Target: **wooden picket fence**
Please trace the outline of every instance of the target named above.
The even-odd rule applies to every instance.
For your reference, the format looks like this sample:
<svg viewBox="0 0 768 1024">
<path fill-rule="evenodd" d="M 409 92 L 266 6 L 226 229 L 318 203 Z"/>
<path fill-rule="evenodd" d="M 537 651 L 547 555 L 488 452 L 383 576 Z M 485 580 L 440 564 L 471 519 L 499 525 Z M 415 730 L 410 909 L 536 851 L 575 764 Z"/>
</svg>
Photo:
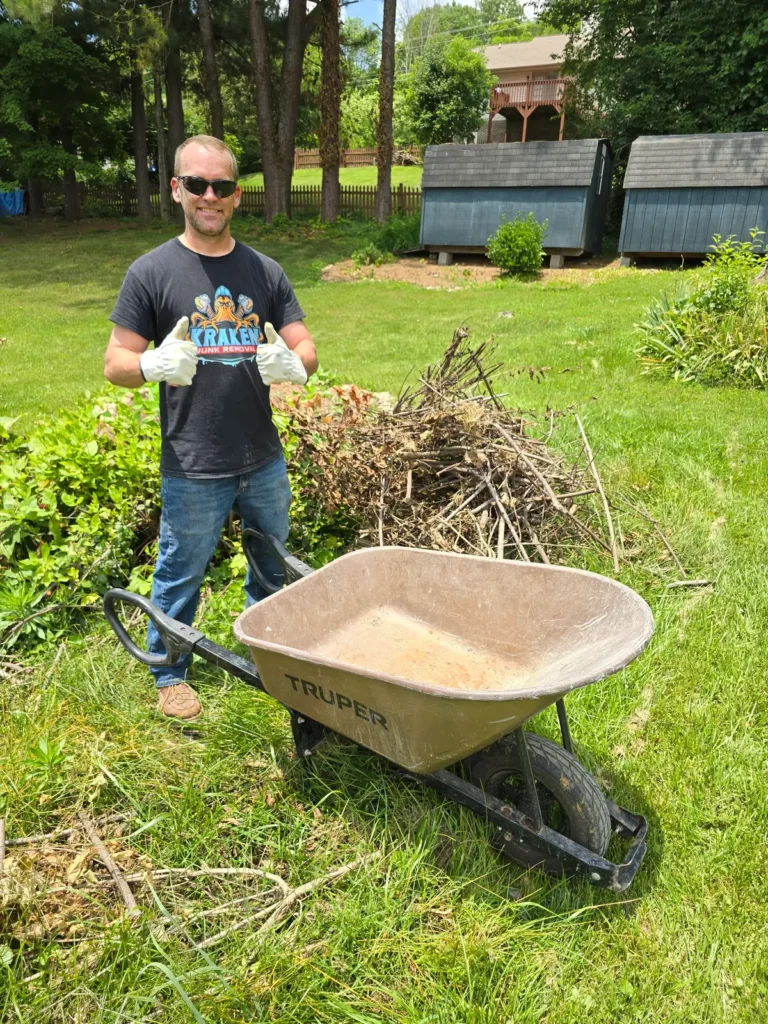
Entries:
<svg viewBox="0 0 768 1024">
<path fill-rule="evenodd" d="M 78 186 L 82 215 L 92 217 L 137 216 L 138 210 L 135 186 L 128 183 L 111 186 L 88 187 L 81 182 Z M 374 217 L 376 186 L 341 186 L 341 214 L 358 213 Z M 301 186 L 291 189 L 291 204 L 293 213 L 300 216 L 318 214 L 321 207 L 321 186 Z M 391 191 L 393 212 L 418 213 L 421 207 L 421 189 L 401 185 Z M 244 187 L 238 214 L 243 215 L 262 216 L 264 212 L 264 187 Z M 64 194 L 59 182 L 43 186 L 43 206 L 46 213 L 57 214 L 63 212 Z M 157 184 L 150 184 L 150 198 L 154 216 L 160 215 L 159 190 Z"/>
<path fill-rule="evenodd" d="M 343 150 L 341 156 L 341 167 L 375 166 L 378 149 L 374 148 L 360 148 Z M 294 156 L 294 169 L 316 169 L 321 167 L 319 149 L 296 149 Z M 421 151 L 418 146 L 396 148 L 393 155 L 395 163 L 402 162 L 404 156 L 416 162 L 421 162 Z"/>
<path fill-rule="evenodd" d="M 375 186 L 341 186 L 340 191 L 340 210 L 341 214 L 352 213 L 360 213 L 372 217 L 375 213 L 375 204 L 376 190 Z M 320 212 L 322 191 L 320 186 L 299 186 L 291 189 L 291 206 L 293 214 L 302 215 L 312 215 Z M 421 189 L 401 185 L 391 190 L 393 212 L 418 213 L 421 208 Z M 261 216 L 264 211 L 264 188 L 243 188 L 239 213 L 248 215 Z"/>
</svg>

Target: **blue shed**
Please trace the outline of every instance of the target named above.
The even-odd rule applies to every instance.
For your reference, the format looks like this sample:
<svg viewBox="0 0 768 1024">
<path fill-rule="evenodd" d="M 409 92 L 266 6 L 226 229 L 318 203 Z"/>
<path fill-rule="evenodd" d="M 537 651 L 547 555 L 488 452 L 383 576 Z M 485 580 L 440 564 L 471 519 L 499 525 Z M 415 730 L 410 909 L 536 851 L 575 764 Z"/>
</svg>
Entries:
<svg viewBox="0 0 768 1024">
<path fill-rule="evenodd" d="M 488 238 L 496 232 L 504 216 L 511 221 L 518 212 L 525 217 L 530 211 L 538 221 L 548 221 L 543 247 L 549 255 L 576 255 L 599 252 L 612 173 L 612 154 L 608 141 L 600 139 L 513 143 L 431 146 L 426 149 L 422 182 L 421 245 L 431 251 L 454 253 L 484 252 Z"/>
<path fill-rule="evenodd" d="M 639 137 L 632 145 L 624 180 L 625 200 L 619 244 L 624 263 L 629 263 L 634 256 L 676 257 L 681 256 L 699 257 L 709 252 L 714 234 L 748 240 L 751 228 L 768 229 L 768 132 Z"/>
</svg>

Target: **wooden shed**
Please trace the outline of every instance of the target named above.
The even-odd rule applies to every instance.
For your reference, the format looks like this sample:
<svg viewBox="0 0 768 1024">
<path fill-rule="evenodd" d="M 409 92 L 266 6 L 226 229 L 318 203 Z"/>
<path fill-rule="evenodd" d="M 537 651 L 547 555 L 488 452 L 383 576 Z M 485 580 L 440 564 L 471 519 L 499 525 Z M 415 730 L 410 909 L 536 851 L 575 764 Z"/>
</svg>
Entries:
<svg viewBox="0 0 768 1024">
<path fill-rule="evenodd" d="M 548 221 L 544 250 L 551 255 L 578 255 L 599 252 L 612 173 L 612 153 L 606 139 L 459 145 L 451 144 L 428 147 L 425 154 L 422 188 L 421 244 L 429 250 L 446 253 L 484 252 L 488 238 L 496 232 L 504 216 L 511 221 L 518 212 L 524 217 L 531 211 L 538 221 Z"/>
<path fill-rule="evenodd" d="M 676 257 L 681 256 L 699 257 L 709 252 L 714 234 L 737 236 L 741 240 L 748 240 L 751 228 L 768 229 L 768 133 L 746 133 L 640 137 L 633 143 L 624 179 L 625 201 L 619 244 L 623 262 L 629 263 L 634 256 Z"/>
</svg>

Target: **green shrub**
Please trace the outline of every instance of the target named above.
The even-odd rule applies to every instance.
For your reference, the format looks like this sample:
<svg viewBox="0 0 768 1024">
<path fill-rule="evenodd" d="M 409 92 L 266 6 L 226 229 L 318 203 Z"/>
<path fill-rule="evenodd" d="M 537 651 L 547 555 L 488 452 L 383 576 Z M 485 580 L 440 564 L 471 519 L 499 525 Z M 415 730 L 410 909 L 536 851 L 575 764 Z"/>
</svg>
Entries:
<svg viewBox="0 0 768 1024">
<path fill-rule="evenodd" d="M 128 392 L 113 389 L 41 422 L 26 436 L 11 434 L 13 420 L 0 420 L 0 642 L 7 647 L 23 638 L 34 641 L 57 633 L 73 612 L 96 604 L 103 590 L 117 581 L 125 582 L 140 550 L 155 535 L 159 489 L 159 433 L 156 389 Z"/>
<path fill-rule="evenodd" d="M 374 244 L 383 252 L 394 253 L 401 250 L 417 248 L 419 244 L 421 214 L 408 214 L 396 213 L 388 218 L 386 222 L 374 233 Z"/>
<path fill-rule="evenodd" d="M 642 341 L 637 351 L 648 371 L 659 369 L 680 380 L 763 388 L 768 380 L 768 287 L 755 282 L 756 275 L 768 262 L 768 255 L 761 251 L 760 232 L 755 228 L 747 243 L 715 236 L 702 273 L 693 288 L 682 288 L 673 296 L 662 295 L 646 310 L 644 320 L 636 326 Z"/>
<path fill-rule="evenodd" d="M 518 212 L 513 221 L 507 221 L 505 216 L 495 235 L 488 239 L 487 251 L 489 260 L 506 274 L 517 274 L 536 273 L 541 267 L 545 254 L 541 246 L 547 230 L 547 222 L 539 223 L 530 212 L 524 219 Z"/>
<path fill-rule="evenodd" d="M 393 257 L 391 253 L 382 251 L 374 242 L 369 242 L 368 244 L 352 253 L 352 259 L 356 267 L 368 266 L 370 265 L 379 266 L 385 263 L 393 261 Z"/>
</svg>

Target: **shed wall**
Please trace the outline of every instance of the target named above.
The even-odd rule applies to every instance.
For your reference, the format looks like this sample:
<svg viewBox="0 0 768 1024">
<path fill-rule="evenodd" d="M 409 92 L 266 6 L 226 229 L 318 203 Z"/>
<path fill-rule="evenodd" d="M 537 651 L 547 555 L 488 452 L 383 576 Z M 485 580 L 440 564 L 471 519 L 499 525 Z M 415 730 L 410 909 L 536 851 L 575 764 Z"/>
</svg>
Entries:
<svg viewBox="0 0 768 1024">
<path fill-rule="evenodd" d="M 422 201 L 421 244 L 425 246 L 446 247 L 485 247 L 489 237 L 495 233 L 506 214 L 507 220 L 513 220 L 518 212 L 524 218 L 530 211 L 538 221 L 549 221 L 543 245 L 546 251 L 564 249 L 580 251 L 585 248 L 585 216 L 588 188 L 580 186 L 560 187 L 503 188 L 424 188 Z"/>
<path fill-rule="evenodd" d="M 713 235 L 734 235 L 741 240 L 748 240 L 750 229 L 768 230 L 768 187 L 718 187 L 714 188 L 676 188 L 628 189 L 626 195 L 619 244 L 620 252 L 629 254 L 703 255 L 710 251 Z"/>
</svg>

